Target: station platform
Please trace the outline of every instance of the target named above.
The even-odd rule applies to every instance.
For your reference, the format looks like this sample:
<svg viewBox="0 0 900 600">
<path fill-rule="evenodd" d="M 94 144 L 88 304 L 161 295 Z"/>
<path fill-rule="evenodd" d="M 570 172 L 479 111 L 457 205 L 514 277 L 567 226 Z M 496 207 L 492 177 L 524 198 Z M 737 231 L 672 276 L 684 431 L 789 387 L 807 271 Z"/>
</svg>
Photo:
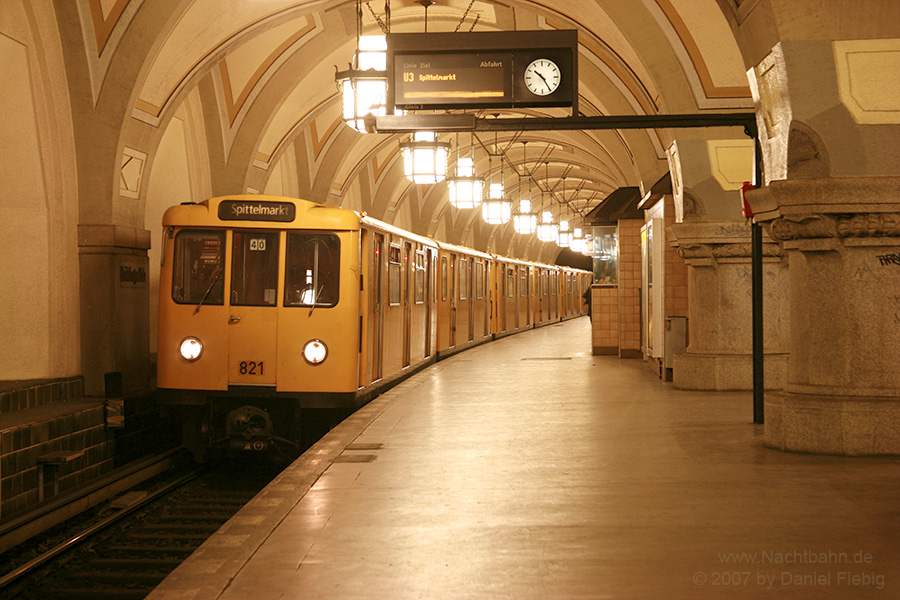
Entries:
<svg viewBox="0 0 900 600">
<path fill-rule="evenodd" d="M 685 392 L 657 379 L 640 360 L 592 355 L 589 319 L 580 318 L 498 340 L 452 357 L 418 373 L 363 407 L 299 458 L 150 594 L 150 600 L 386 599 L 759 598 L 900 598 L 900 457 L 855 458 L 785 453 L 762 445 L 762 426 L 752 424 L 751 392 Z"/>
</svg>

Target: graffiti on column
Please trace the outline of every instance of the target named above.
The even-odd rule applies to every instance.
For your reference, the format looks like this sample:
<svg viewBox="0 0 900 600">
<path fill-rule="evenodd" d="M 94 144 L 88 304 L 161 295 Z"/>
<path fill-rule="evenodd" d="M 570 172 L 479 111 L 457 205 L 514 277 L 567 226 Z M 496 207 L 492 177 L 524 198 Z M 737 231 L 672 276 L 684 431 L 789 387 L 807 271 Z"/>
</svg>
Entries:
<svg viewBox="0 0 900 600">
<path fill-rule="evenodd" d="M 881 266 L 892 265 L 900 266 L 900 253 L 895 253 L 891 254 L 879 255 L 877 257 L 879 261 Z"/>
</svg>

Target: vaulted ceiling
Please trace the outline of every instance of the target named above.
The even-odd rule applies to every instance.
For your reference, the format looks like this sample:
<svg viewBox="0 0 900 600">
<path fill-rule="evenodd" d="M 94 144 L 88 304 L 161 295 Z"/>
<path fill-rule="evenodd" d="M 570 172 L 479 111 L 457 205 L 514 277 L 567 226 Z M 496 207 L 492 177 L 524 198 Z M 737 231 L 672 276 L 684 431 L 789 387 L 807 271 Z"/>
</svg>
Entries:
<svg viewBox="0 0 900 600">
<path fill-rule="evenodd" d="M 534 236 L 517 236 L 510 225 L 492 226 L 482 223 L 479 210 L 459 211 L 449 206 L 446 185 L 418 186 L 403 178 L 397 144 L 407 136 L 357 133 L 340 122 L 340 98 L 334 80 L 335 71 L 346 69 L 356 47 L 356 0 L 79 0 L 80 20 L 94 102 L 102 102 L 110 70 L 131 69 L 132 88 L 118 92 L 128 95 L 119 146 L 153 155 L 173 117 L 188 122 L 197 146 L 193 176 L 212 194 L 273 191 L 339 204 L 430 236 L 483 249 L 548 257 L 559 249 L 543 251 Z M 439 0 L 426 11 L 428 32 L 577 29 L 579 42 L 578 107 L 584 116 L 670 114 L 753 109 L 746 69 L 726 13 L 741 10 L 736 0 Z M 462 145 L 475 144 L 478 172 L 487 172 L 489 151 L 504 150 L 506 183 L 515 199 L 519 182 L 531 182 L 533 191 L 552 190 L 552 202 L 575 215 L 586 213 L 618 187 L 639 186 L 646 190 L 667 171 L 666 149 L 673 139 L 667 130 L 549 131 L 460 135 Z M 422 32 L 425 26 L 425 8 L 415 0 L 390 1 L 390 32 Z M 363 34 L 380 34 L 388 20 L 384 0 L 361 2 Z M 479 116 L 568 116 L 567 109 L 484 110 Z"/>
</svg>

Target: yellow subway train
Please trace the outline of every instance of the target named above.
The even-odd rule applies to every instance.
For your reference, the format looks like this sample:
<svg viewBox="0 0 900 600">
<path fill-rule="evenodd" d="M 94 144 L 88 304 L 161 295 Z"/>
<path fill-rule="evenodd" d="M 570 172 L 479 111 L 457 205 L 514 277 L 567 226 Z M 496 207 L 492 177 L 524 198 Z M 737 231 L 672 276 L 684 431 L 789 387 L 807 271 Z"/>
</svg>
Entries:
<svg viewBox="0 0 900 600">
<path fill-rule="evenodd" d="M 170 207 L 163 217 L 164 242 L 160 280 L 157 384 L 161 403 L 182 423 L 184 444 L 201 461 L 207 451 L 250 451 L 290 457 L 301 445 L 305 421 L 319 409 L 349 412 L 409 374 L 445 356 L 495 338 L 585 314 L 582 293 L 591 282 L 590 272 L 493 255 L 423 237 L 346 209 L 293 198 L 263 195 L 234 195 Z"/>
</svg>

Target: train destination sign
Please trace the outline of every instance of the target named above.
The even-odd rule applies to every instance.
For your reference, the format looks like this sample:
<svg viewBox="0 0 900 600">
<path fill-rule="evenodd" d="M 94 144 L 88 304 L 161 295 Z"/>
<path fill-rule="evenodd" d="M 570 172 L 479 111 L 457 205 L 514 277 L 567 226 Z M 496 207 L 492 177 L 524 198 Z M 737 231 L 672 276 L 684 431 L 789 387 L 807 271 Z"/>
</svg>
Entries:
<svg viewBox="0 0 900 600">
<path fill-rule="evenodd" d="M 261 201 L 246 201 L 224 200 L 218 205 L 218 218 L 224 220 L 291 222 L 295 220 L 296 212 L 294 204 L 283 202 Z"/>
<path fill-rule="evenodd" d="M 462 105 L 478 105 L 500 103 L 512 104 L 513 100 L 512 91 L 512 53 L 460 53 L 456 54 L 399 54 L 394 57 L 394 71 L 400 75 L 395 78 L 395 106 L 429 105 L 450 103 Z"/>
<path fill-rule="evenodd" d="M 556 106 L 572 107 L 574 115 L 577 111 L 577 31 L 534 31 L 457 33 L 411 33 L 387 34 L 388 56 L 389 104 L 398 109 L 410 110 L 425 109 L 542 107 Z"/>
</svg>

